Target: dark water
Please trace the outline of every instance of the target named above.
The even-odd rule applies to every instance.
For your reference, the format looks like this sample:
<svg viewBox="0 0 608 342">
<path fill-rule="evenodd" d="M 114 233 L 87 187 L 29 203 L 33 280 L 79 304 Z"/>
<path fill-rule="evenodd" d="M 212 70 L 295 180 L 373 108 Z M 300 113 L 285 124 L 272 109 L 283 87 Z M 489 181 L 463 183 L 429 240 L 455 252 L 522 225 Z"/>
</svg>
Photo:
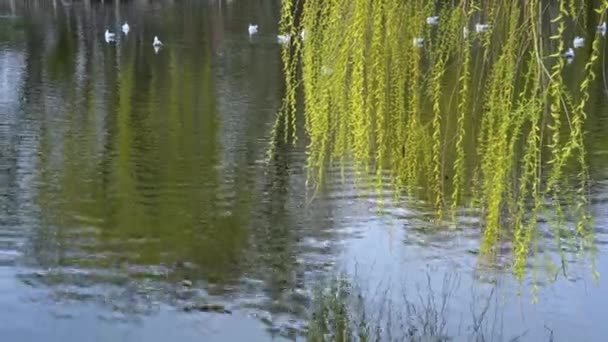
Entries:
<svg viewBox="0 0 608 342">
<path fill-rule="evenodd" d="M 267 162 L 271 131 L 282 94 L 280 48 L 276 43 L 279 3 L 274 1 L 136 1 L 120 3 L 0 0 L 0 309 L 0 340 L 15 341 L 242 341 L 261 341 L 291 337 L 302 331 L 317 279 L 337 270 L 345 270 L 372 292 L 377 288 L 398 288 L 425 282 L 428 273 L 432 283 L 441 284 L 444 274 L 456 273 L 461 281 L 452 302 L 450 330 L 458 339 L 467 334 L 459 324 L 477 302 L 483 302 L 492 288 L 500 314 L 488 335 L 500 341 L 525 333 L 525 340 L 548 340 L 550 328 L 556 341 L 603 341 L 608 332 L 602 318 L 608 311 L 608 289 L 601 277 L 598 284 L 591 279 L 591 259 L 569 259 L 569 274 L 554 282 L 539 282 L 538 303 L 532 304 L 530 281 L 520 285 L 512 278 L 508 265 L 483 265 L 477 258 L 479 231 L 466 228 L 476 218 L 463 216 L 458 230 L 435 231 L 414 201 L 385 206 L 382 214 L 375 210 L 379 202 L 391 203 L 392 193 L 358 188 L 342 180 L 340 170 L 328 170 L 328 189 L 314 198 L 306 190 L 305 149 L 278 144 L 276 158 Z M 594 187 L 593 210 L 596 215 L 597 268 L 601 274 L 608 274 L 603 253 L 608 242 L 605 171 L 601 168 L 608 157 L 603 131 L 607 124 L 606 95 L 600 91 L 593 97 L 598 113 L 590 118 L 590 165 L 597 181 Z M 125 19 L 131 25 L 129 35 L 118 34 L 116 43 L 106 44 L 103 33 L 107 27 L 118 33 Z M 183 308 L 204 303 L 213 304 L 232 313 L 185 312 Z M 247 23 L 258 22 L 261 34 L 249 39 Z M 151 43 L 155 34 L 166 44 L 156 53 Z"/>
</svg>

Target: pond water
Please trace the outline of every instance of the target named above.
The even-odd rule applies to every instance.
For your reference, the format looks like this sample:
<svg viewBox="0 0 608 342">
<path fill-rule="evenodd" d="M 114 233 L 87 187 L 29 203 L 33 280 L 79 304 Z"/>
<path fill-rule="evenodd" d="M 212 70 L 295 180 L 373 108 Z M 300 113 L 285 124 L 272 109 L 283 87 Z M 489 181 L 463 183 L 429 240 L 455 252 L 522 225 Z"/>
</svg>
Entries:
<svg viewBox="0 0 608 342">
<path fill-rule="evenodd" d="M 584 341 L 603 341 L 608 331 L 602 320 L 608 306 L 608 289 L 603 277 L 594 282 L 590 258 L 569 258 L 568 274 L 552 282 L 541 282 L 534 305 L 529 280 L 517 283 L 508 264 L 486 265 L 478 259 L 479 237 L 475 216 L 462 213 L 457 230 L 434 230 L 425 207 L 414 200 L 392 203 L 392 192 L 353 186 L 349 170 L 327 170 L 327 188 L 313 196 L 307 188 L 305 139 L 295 146 L 277 144 L 273 162 L 267 162 L 273 124 L 284 92 L 280 47 L 276 41 L 280 1 L 137 1 L 104 4 L 93 1 L 0 1 L 0 308 L 0 337 L 9 341 L 242 341 L 259 341 L 301 338 L 314 289 L 324 276 L 344 271 L 361 286 L 374 306 L 374 295 L 389 287 L 397 298 L 403 289 L 424 289 L 428 277 L 436 290 L 448 274 L 457 277 L 459 284 L 450 301 L 448 332 L 457 340 L 466 340 L 470 312 L 490 299 L 495 305 L 487 335 L 493 340 L 508 340 L 522 334 L 521 340 Z M 592 95 L 595 110 L 588 119 L 589 163 L 594 183 L 591 197 L 596 230 L 596 268 L 602 276 L 608 274 L 604 253 L 608 242 L 608 193 L 607 94 L 603 90 Z M 119 34 L 112 44 L 103 40 L 106 28 L 118 33 L 124 20 L 130 23 L 129 35 Z M 246 28 L 251 21 L 259 24 L 260 34 L 249 38 Z M 165 43 L 159 51 L 152 49 L 155 34 Z M 211 313 L 186 308 L 204 303 Z M 538 242 L 550 250 L 555 244 Z"/>
</svg>

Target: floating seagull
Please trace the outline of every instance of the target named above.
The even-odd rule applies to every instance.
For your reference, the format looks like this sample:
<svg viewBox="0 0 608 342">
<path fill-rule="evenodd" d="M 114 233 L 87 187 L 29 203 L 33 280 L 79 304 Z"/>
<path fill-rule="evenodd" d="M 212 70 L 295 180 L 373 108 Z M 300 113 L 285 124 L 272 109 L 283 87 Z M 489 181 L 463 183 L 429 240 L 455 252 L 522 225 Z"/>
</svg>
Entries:
<svg viewBox="0 0 608 342">
<path fill-rule="evenodd" d="M 416 47 L 422 47 L 424 42 L 424 40 L 423 38 L 415 37 L 417 38 L 413 38 L 413 46 Z"/>
<path fill-rule="evenodd" d="M 579 36 L 578 36 L 574 38 L 573 42 L 573 46 L 576 50 L 576 48 L 580 48 L 584 46 L 585 39 Z"/>
<path fill-rule="evenodd" d="M 128 34 L 130 30 L 130 27 L 128 23 L 126 21 L 122 26 L 122 31 L 125 35 L 129 35 Z"/>
<path fill-rule="evenodd" d="M 157 36 L 155 36 L 153 42 L 153 46 L 155 47 L 159 47 L 163 46 L 163 43 L 159 40 Z"/>
<path fill-rule="evenodd" d="M 277 35 L 277 39 L 279 44 L 284 44 L 289 42 L 291 37 L 287 34 L 285 35 Z"/>
<path fill-rule="evenodd" d="M 437 16 L 431 16 L 426 18 L 426 22 L 429 26 L 430 25 L 434 26 L 439 24 L 439 17 Z"/>
<path fill-rule="evenodd" d="M 105 37 L 105 41 L 108 43 L 115 41 L 115 33 L 113 33 L 108 30 L 106 30 L 104 35 Z"/>
<path fill-rule="evenodd" d="M 303 29 L 300 33 L 301 39 L 304 40 L 305 40 L 307 33 L 305 29 Z"/>
<path fill-rule="evenodd" d="M 466 38 L 464 39 L 468 38 L 469 34 L 469 30 L 466 26 L 464 27 L 463 28 L 463 38 Z"/>
<path fill-rule="evenodd" d="M 603 36 L 607 35 L 606 34 L 606 29 L 607 25 L 606 22 L 605 22 L 600 25 L 598 25 L 597 29 L 599 33 Z"/>
<path fill-rule="evenodd" d="M 573 59 L 575 55 L 574 50 L 571 48 L 570 47 L 567 51 L 562 54 L 563 57 L 569 59 Z"/>
<path fill-rule="evenodd" d="M 328 76 L 332 74 L 333 74 L 333 69 L 328 67 L 324 65 L 321 67 L 321 71 L 322 75 L 324 75 Z"/>
<path fill-rule="evenodd" d="M 258 25 L 250 24 L 249 23 L 248 30 L 250 36 L 258 33 Z"/>
<path fill-rule="evenodd" d="M 487 24 L 483 24 L 478 23 L 475 27 L 477 33 L 481 33 L 485 32 L 489 29 L 489 25 Z"/>
</svg>

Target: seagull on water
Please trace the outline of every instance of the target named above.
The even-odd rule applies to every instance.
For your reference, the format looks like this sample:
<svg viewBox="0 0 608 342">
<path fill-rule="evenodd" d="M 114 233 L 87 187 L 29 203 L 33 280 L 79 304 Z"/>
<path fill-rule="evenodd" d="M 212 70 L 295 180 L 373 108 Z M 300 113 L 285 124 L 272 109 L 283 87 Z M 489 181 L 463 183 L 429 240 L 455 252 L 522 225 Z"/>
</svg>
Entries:
<svg viewBox="0 0 608 342">
<path fill-rule="evenodd" d="M 277 35 L 277 39 L 279 44 L 284 44 L 289 42 L 291 38 L 290 35 L 286 34 L 287 35 Z"/>
<path fill-rule="evenodd" d="M 481 33 L 485 32 L 489 29 L 489 25 L 487 24 L 485 24 L 477 23 L 475 27 L 477 33 Z"/>
<path fill-rule="evenodd" d="M 431 16 L 426 18 L 426 22 L 429 26 L 430 25 L 434 26 L 439 24 L 439 17 L 437 16 Z"/>
<path fill-rule="evenodd" d="M 469 31 L 468 27 L 464 26 L 462 31 L 463 33 L 463 38 L 466 39 L 467 39 L 469 35 Z"/>
<path fill-rule="evenodd" d="M 575 55 L 573 48 L 569 48 L 567 51 L 562 54 L 563 57 L 567 59 L 573 59 Z"/>
<path fill-rule="evenodd" d="M 597 29 L 599 33 L 603 36 L 607 35 L 606 34 L 606 29 L 607 25 L 606 22 L 605 22 L 600 25 L 598 25 Z"/>
<path fill-rule="evenodd" d="M 159 40 L 157 36 L 155 36 L 153 42 L 152 46 L 153 45 L 155 47 L 159 47 L 163 46 L 163 43 Z"/>
<path fill-rule="evenodd" d="M 424 39 L 419 37 L 415 37 L 417 38 L 413 38 L 413 46 L 416 47 L 422 47 L 424 43 Z"/>
<path fill-rule="evenodd" d="M 248 29 L 249 34 L 250 36 L 258 33 L 258 25 L 256 24 L 249 24 Z"/>
<path fill-rule="evenodd" d="M 573 46 L 576 50 L 576 48 L 580 48 L 584 46 L 585 40 L 583 37 L 578 36 L 574 38 L 573 42 Z"/>
<path fill-rule="evenodd" d="M 115 41 L 115 33 L 110 32 L 107 28 L 104 35 L 105 37 L 105 41 L 108 43 Z"/>
<path fill-rule="evenodd" d="M 128 34 L 130 30 L 130 27 L 128 23 L 126 21 L 122 26 L 122 31 L 125 35 L 129 35 Z"/>
</svg>

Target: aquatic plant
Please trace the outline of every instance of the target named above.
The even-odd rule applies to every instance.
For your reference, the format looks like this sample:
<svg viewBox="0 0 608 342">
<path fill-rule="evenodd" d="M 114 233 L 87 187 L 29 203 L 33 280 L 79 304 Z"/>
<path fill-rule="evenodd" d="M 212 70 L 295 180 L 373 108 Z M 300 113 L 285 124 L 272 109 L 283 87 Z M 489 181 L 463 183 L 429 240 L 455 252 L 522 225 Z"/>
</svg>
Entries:
<svg viewBox="0 0 608 342">
<path fill-rule="evenodd" d="M 455 294 L 460 285 L 460 279 L 457 275 L 446 273 L 440 286 L 434 285 L 427 273 L 427 281 L 398 291 L 398 295 L 391 297 L 391 289 L 364 290 L 361 285 L 345 275 L 334 277 L 316 291 L 305 339 L 310 342 L 357 341 L 438 341 L 464 340 L 469 341 L 501 340 L 518 341 L 526 335 L 527 331 L 519 334 L 505 331 L 500 327 L 504 308 L 498 299 L 498 295 L 495 287 L 485 290 L 471 288 L 472 294 L 471 302 L 466 305 L 457 302 Z M 456 312 L 470 306 L 470 312 L 458 315 Z"/>
<path fill-rule="evenodd" d="M 435 208 L 438 226 L 453 226 L 461 207 L 474 207 L 482 212 L 481 256 L 490 257 L 507 241 L 512 248 L 514 273 L 522 279 L 530 257 L 540 253 L 534 239 L 540 234 L 537 221 L 544 217 L 550 222 L 550 231 L 559 247 L 565 242 L 575 251 L 593 251 L 593 231 L 587 206 L 588 177 L 583 130 L 590 87 L 595 78 L 604 39 L 599 32 L 586 38 L 592 48 L 576 53 L 575 62 L 561 56 L 574 36 L 572 28 L 583 24 L 594 28 L 605 19 L 608 1 L 587 2 L 574 0 L 552 3 L 542 0 L 515 2 L 503 0 L 436 3 L 420 0 L 380 0 L 376 1 L 308 0 L 303 3 L 284 0 L 280 32 L 296 37 L 282 51 L 286 83 L 286 97 L 277 121 L 286 123 L 285 138 L 294 138 L 296 113 L 301 104 L 308 139 L 309 179 L 317 188 L 323 186 L 323 171 L 330 165 L 353 165 L 359 182 L 373 183 L 381 190 L 387 171 L 397 194 L 412 196 L 425 200 Z M 583 77 L 571 83 L 564 75 L 568 68 L 582 68 Z M 439 25 L 426 25 L 426 17 L 439 16 Z M 308 33 L 305 42 L 297 33 L 304 30 Z M 565 257 L 562 253 L 562 268 L 565 273 Z M 484 30 L 468 30 L 473 25 Z"/>
</svg>

